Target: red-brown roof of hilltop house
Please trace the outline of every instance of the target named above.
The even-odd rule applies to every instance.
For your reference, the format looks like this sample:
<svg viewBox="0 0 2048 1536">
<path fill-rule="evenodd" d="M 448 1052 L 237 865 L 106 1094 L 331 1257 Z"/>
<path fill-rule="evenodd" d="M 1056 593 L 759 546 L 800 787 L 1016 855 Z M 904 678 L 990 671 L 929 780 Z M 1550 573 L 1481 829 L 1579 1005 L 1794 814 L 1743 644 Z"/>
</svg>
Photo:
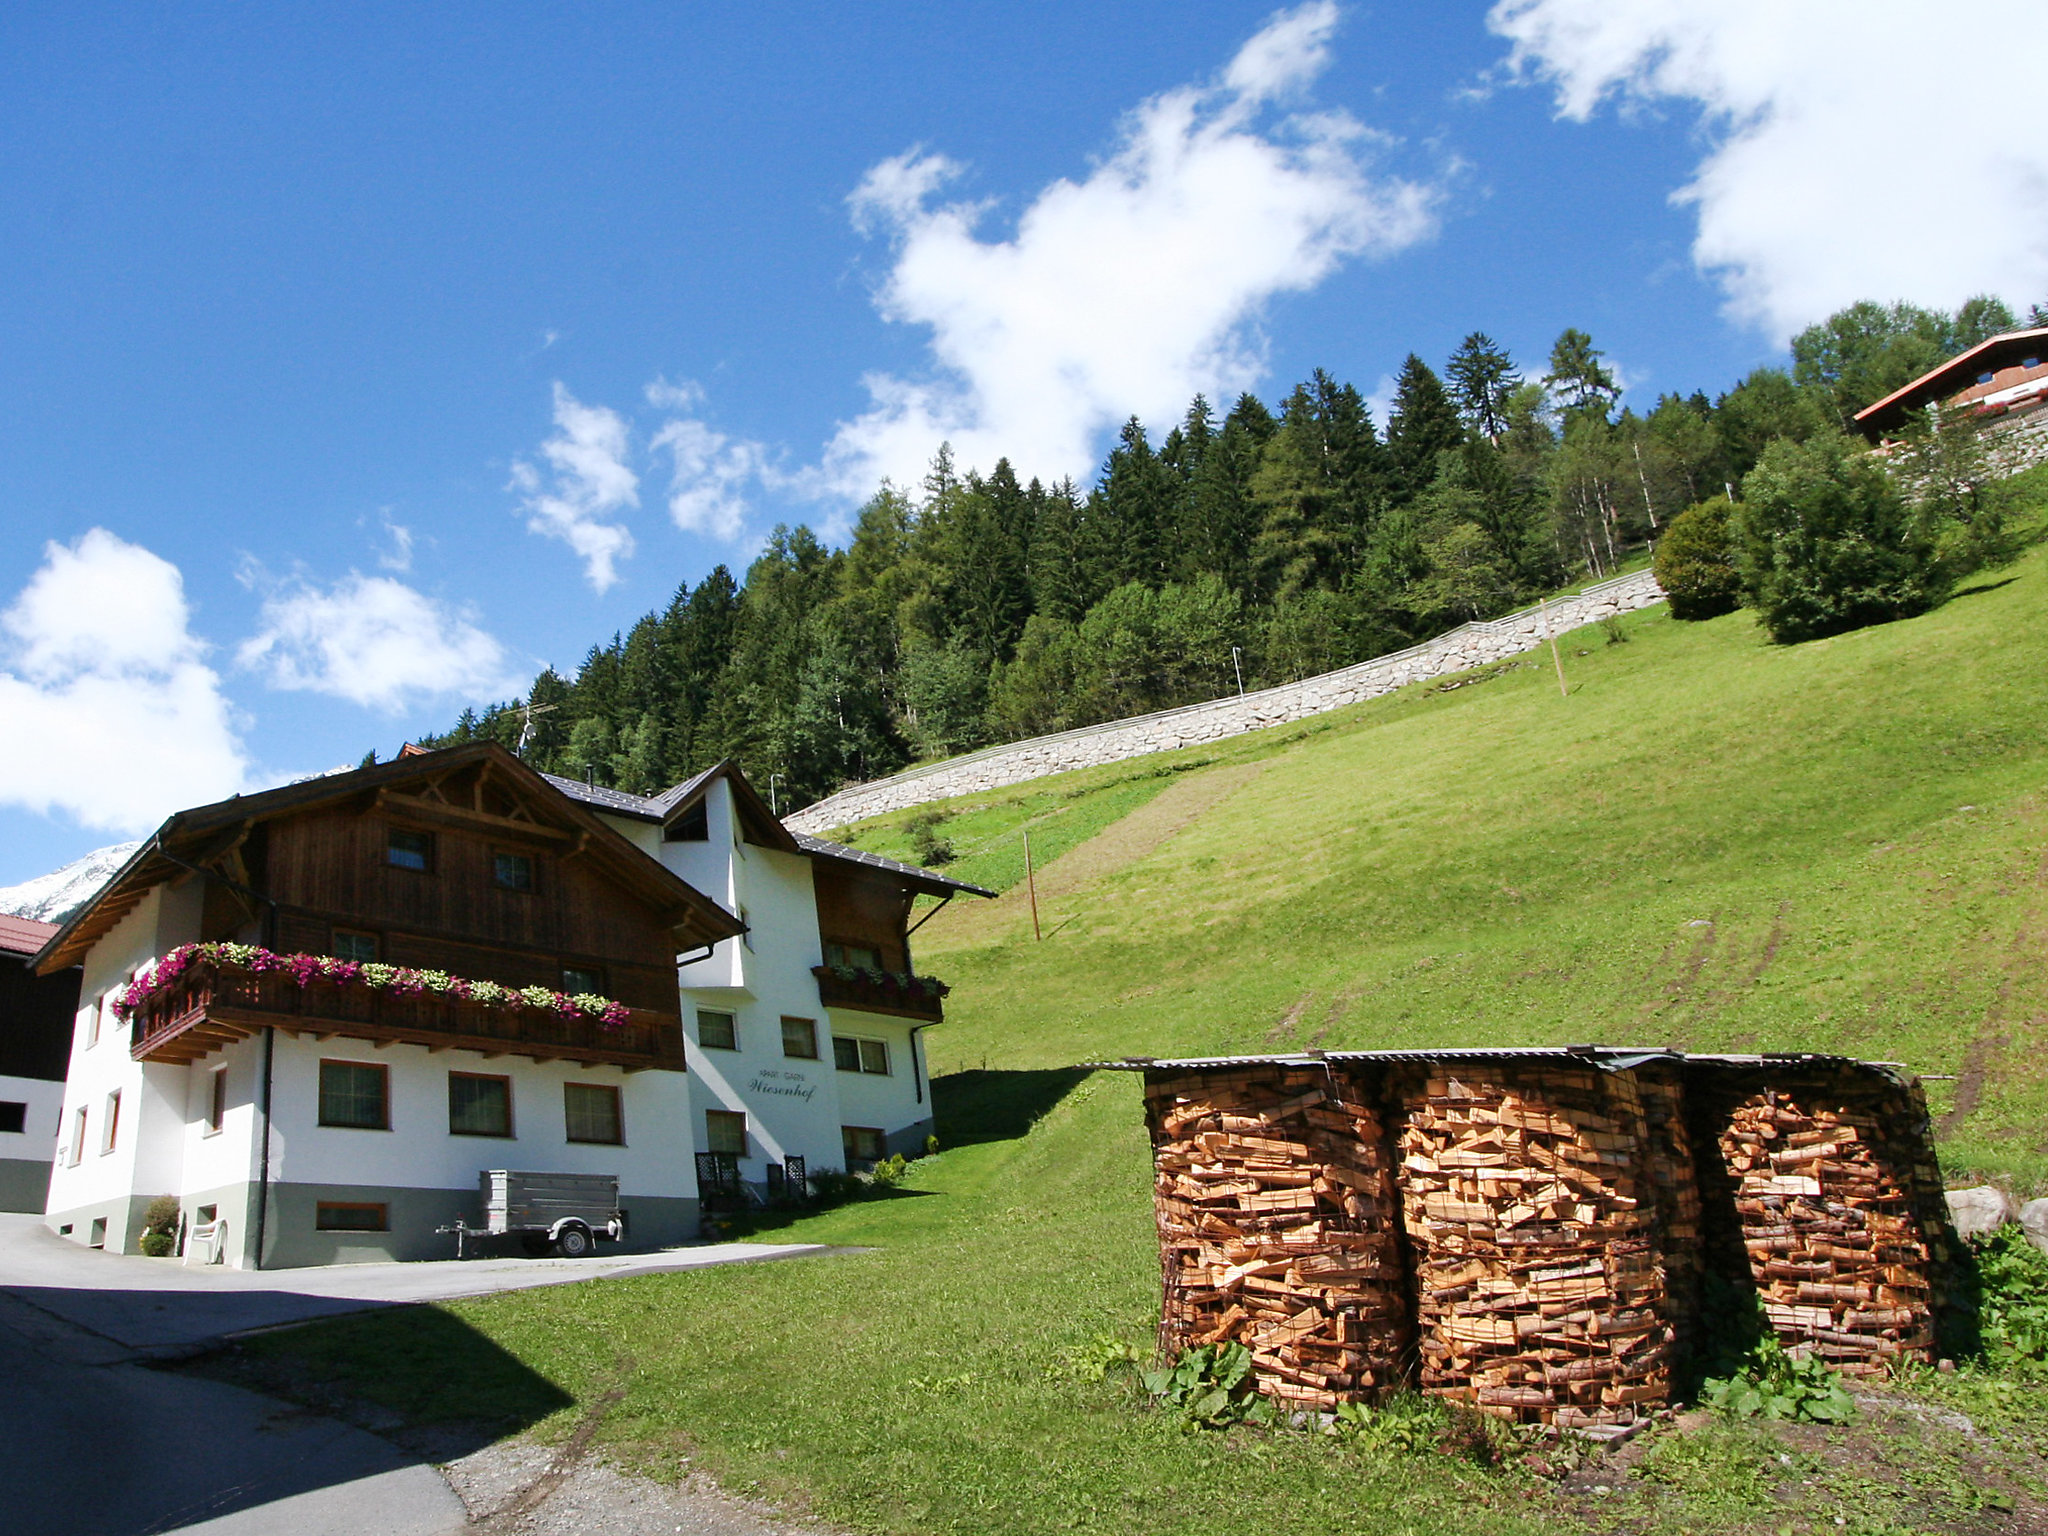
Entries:
<svg viewBox="0 0 2048 1536">
<path fill-rule="evenodd" d="M 57 932 L 58 925 L 46 923 L 0 913 L 0 952 L 22 955 L 32 955 L 38 952 L 52 935 Z"/>
<path fill-rule="evenodd" d="M 1874 441 L 1902 425 L 1907 414 L 1937 401 L 1970 404 L 2037 381 L 2048 387 L 2048 328 L 2037 328 L 1994 336 L 1932 370 L 1857 413 L 1854 419 L 1859 428 Z M 2027 404 L 2041 397 L 2033 394 Z"/>
</svg>

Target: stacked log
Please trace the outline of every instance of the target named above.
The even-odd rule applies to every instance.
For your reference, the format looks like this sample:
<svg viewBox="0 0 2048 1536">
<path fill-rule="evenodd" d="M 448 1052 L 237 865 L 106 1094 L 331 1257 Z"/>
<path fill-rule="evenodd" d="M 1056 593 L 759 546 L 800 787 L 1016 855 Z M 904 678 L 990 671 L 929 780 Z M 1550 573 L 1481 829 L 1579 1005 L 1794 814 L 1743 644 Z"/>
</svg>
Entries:
<svg viewBox="0 0 2048 1536">
<path fill-rule="evenodd" d="M 1797 1352 L 1812 1351 L 1849 1375 L 1880 1375 L 1902 1359 L 1931 1359 L 1934 1347 L 1934 1295 L 1940 1234 L 1924 1220 L 1927 1182 L 1939 1182 L 1909 1094 L 1846 1081 L 1829 1087 L 1762 1088 L 1734 1105 L 1719 1136 L 1719 1148 L 1730 1176 L 1750 1270 L 1772 1329 Z"/>
<path fill-rule="evenodd" d="M 1262 1068 L 1148 1077 L 1147 1106 L 1155 1144 L 1156 1208 L 1166 1288 L 1160 1343 L 1169 1358 L 1192 1346 L 1238 1341 L 1250 1350 L 1260 1391 L 1296 1407 L 1329 1410 L 1346 1401 L 1372 1401 L 1399 1384 L 1409 1335 L 1408 1311 L 1385 1129 L 1378 1111 L 1352 1083 L 1319 1067 Z"/>
<path fill-rule="evenodd" d="M 1406 1091 L 1398 1158 L 1408 1237 L 1417 1258 L 1422 1388 L 1502 1417 L 1574 1427 L 1629 1424 L 1667 1404 L 1671 1385 L 1671 1339 L 1656 1229 L 1654 1192 L 1642 1176 L 1647 1127 L 1633 1075 L 1502 1061 L 1458 1073 L 1438 1066 Z"/>
</svg>

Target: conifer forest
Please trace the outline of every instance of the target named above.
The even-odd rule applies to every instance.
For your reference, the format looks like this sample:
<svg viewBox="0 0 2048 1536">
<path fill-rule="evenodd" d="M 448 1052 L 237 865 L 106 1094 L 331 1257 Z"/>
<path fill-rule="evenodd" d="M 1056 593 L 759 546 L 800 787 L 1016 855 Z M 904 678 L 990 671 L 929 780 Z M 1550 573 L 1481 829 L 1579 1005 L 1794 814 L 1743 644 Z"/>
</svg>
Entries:
<svg viewBox="0 0 2048 1536">
<path fill-rule="evenodd" d="M 1795 337 L 1790 368 L 1761 367 L 1720 395 L 1666 393 L 1638 410 L 1588 333 L 1566 329 L 1539 368 L 1521 364 L 1482 332 L 1469 334 L 1439 369 L 1412 353 L 1400 367 L 1386 422 L 1377 424 L 1359 388 L 1318 369 L 1274 407 L 1247 393 L 1226 404 L 1197 397 L 1165 431 L 1131 418 L 1090 486 L 1040 478 L 1007 460 L 968 470 L 941 447 L 919 486 L 882 485 L 858 513 L 844 548 L 830 548 L 807 526 L 778 526 L 741 577 L 722 565 L 590 652 L 572 678 L 544 670 L 524 697 L 465 714 L 430 746 L 486 736 L 516 747 L 538 768 L 642 794 L 731 756 L 786 809 L 922 760 L 1309 676 L 1377 656 L 1616 570 L 1689 505 L 1734 495 L 1771 440 L 1843 434 L 1854 412 L 1952 355 L 2018 323 L 1997 299 L 1977 299 L 1952 315 L 1903 305 L 1856 304 Z"/>
</svg>

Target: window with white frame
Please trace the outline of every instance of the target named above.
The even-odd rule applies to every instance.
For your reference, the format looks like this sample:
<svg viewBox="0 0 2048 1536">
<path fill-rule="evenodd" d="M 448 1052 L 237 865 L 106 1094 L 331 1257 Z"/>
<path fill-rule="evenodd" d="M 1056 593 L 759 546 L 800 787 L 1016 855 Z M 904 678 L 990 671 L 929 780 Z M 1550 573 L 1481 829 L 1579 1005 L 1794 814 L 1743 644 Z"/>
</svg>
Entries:
<svg viewBox="0 0 2048 1536">
<path fill-rule="evenodd" d="M 119 1126 L 119 1120 L 122 1094 L 118 1089 L 108 1094 L 105 1109 L 105 1121 L 100 1152 L 103 1156 L 111 1153 L 115 1150 Z"/>
<path fill-rule="evenodd" d="M 870 1038 L 835 1036 L 833 1040 L 835 1064 L 838 1070 L 890 1076 L 892 1072 L 888 1042 Z"/>
</svg>

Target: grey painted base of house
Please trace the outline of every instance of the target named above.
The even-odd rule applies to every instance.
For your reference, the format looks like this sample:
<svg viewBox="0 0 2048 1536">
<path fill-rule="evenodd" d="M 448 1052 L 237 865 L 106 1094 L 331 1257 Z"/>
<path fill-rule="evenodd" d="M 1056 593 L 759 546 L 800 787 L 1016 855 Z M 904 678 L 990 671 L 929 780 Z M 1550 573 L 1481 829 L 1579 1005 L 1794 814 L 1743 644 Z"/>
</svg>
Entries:
<svg viewBox="0 0 2048 1536">
<path fill-rule="evenodd" d="M 46 1214 L 45 1225 L 60 1235 L 83 1245 L 100 1246 L 109 1252 L 137 1253 L 144 1217 L 153 1195 L 119 1197 Z M 92 1235 L 95 1221 L 105 1221 L 104 1242 L 95 1244 Z"/>
<path fill-rule="evenodd" d="M 262 1268 L 277 1269 L 316 1265 L 456 1258 L 456 1237 L 436 1230 L 460 1220 L 473 1229 L 481 1224 L 482 1214 L 477 1189 L 431 1189 L 274 1183 L 269 1189 Z M 601 1241 L 599 1252 L 662 1247 L 695 1240 L 698 1235 L 698 1201 L 673 1197 L 628 1196 L 621 1203 L 627 1219 L 627 1237 L 620 1246 Z M 376 1203 L 385 1205 L 389 1230 L 379 1232 L 322 1231 L 317 1228 L 317 1206 L 323 1202 Z"/>
<path fill-rule="evenodd" d="M 885 1140 L 885 1150 L 890 1155 L 902 1155 L 913 1158 L 925 1154 L 927 1141 L 934 1133 L 935 1121 L 928 1117 L 888 1135 Z"/>
<path fill-rule="evenodd" d="M 0 1158 L 0 1211 L 42 1214 L 46 1206 L 52 1165 L 49 1159 L 22 1159 Z"/>
</svg>

